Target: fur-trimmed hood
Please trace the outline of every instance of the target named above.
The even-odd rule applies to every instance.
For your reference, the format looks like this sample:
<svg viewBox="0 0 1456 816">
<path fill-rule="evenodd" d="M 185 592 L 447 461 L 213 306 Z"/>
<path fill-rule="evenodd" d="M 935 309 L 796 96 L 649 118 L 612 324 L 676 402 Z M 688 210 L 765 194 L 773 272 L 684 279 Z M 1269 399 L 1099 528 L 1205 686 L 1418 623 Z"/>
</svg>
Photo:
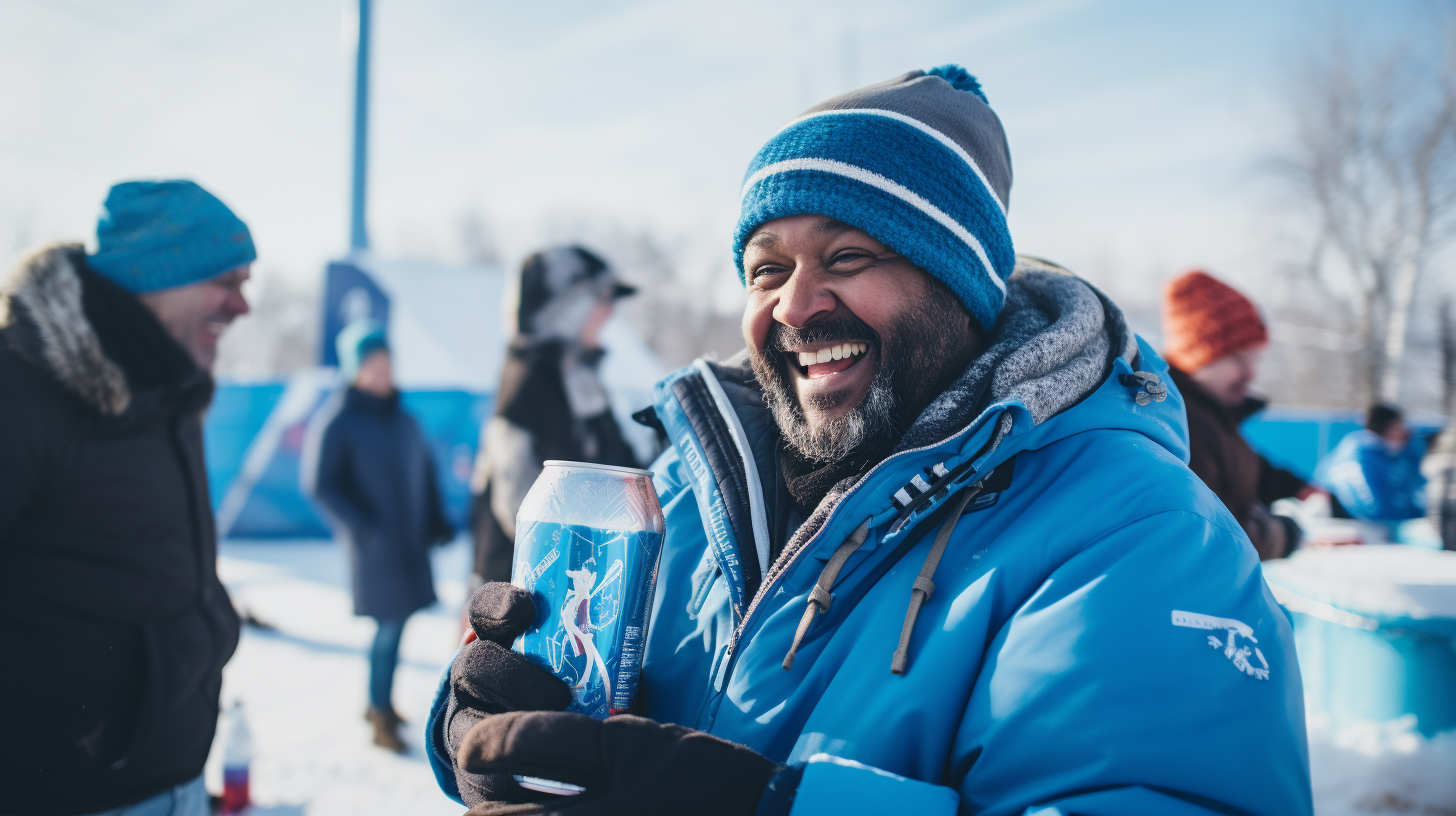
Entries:
<svg viewBox="0 0 1456 816">
<path fill-rule="evenodd" d="M 16 355 L 48 373 L 61 387 L 104 416 L 117 417 L 126 412 L 133 398 L 123 369 L 104 353 L 99 337 L 83 310 L 81 270 L 86 256 L 81 244 L 64 243 L 43 247 L 22 258 L 0 284 L 0 337 Z"/>
</svg>

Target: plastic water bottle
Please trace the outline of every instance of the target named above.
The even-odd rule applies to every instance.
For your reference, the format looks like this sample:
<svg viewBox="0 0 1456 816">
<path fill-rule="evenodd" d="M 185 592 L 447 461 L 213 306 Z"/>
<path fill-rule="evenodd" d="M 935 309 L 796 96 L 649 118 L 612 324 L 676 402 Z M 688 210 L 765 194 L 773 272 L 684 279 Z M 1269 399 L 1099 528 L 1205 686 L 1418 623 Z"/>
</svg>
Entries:
<svg viewBox="0 0 1456 816">
<path fill-rule="evenodd" d="M 246 722 L 241 701 L 234 701 L 228 709 L 226 720 L 227 731 L 223 749 L 223 791 L 222 814 L 241 814 L 250 806 L 249 783 L 249 764 L 251 757 L 251 737 Z"/>
</svg>

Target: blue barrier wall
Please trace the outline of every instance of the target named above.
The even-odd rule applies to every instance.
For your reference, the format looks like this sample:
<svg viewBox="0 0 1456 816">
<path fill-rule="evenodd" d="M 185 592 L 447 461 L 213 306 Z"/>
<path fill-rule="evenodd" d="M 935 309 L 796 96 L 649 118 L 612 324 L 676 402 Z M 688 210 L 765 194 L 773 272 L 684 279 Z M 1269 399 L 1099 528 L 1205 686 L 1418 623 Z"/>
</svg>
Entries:
<svg viewBox="0 0 1456 816">
<path fill-rule="evenodd" d="M 245 496 L 225 535 L 238 538 L 294 538 L 329 537 L 330 530 L 311 500 L 301 493 L 299 465 L 308 423 L 334 391 L 329 389 L 319 392 L 307 414 L 278 428 L 273 450 Z M 462 391 L 406 391 L 402 396 L 403 405 L 420 424 L 432 447 L 447 513 L 459 529 L 467 523 L 470 495 L 468 486 L 480 425 L 492 409 L 492 396 Z M 233 487 L 254 444 L 285 393 L 285 382 L 220 383 L 204 427 L 212 505 L 218 510 Z"/>
<path fill-rule="evenodd" d="M 1290 470 L 1308 480 L 1312 478 L 1317 462 L 1348 434 L 1364 427 L 1364 415 L 1350 411 L 1312 411 L 1293 409 L 1269 409 L 1251 418 L 1241 426 L 1244 435 L 1252 447 L 1272 463 Z M 1438 433 L 1441 428 L 1438 418 L 1427 416 L 1405 418 L 1413 431 L 1418 437 Z"/>
<path fill-rule="evenodd" d="M 218 384 L 204 424 L 204 436 L 211 503 L 215 511 L 240 468 L 249 446 L 266 421 L 285 389 L 285 384 L 280 381 L 246 385 Z"/>
<path fill-rule="evenodd" d="M 320 391 L 307 415 L 282 427 L 272 456 L 248 493 L 226 535 L 241 538 L 289 538 L 328 537 L 330 531 L 312 503 L 299 489 L 299 460 L 308 421 L 334 390 Z M 403 393 L 403 404 L 421 425 L 432 445 L 448 514 L 457 527 L 466 525 L 469 507 L 468 483 L 481 424 L 492 410 L 493 395 L 457 390 L 418 390 Z M 204 426 L 213 509 L 220 508 L 259 434 L 288 388 L 285 382 L 220 383 Z M 1361 417 L 1354 412 L 1282 410 L 1265 411 L 1243 424 L 1243 432 L 1253 447 L 1274 463 L 1310 479 L 1319 459 L 1347 434 L 1362 427 Z M 1417 433 L 1431 433 L 1439 428 L 1428 420 L 1411 422 Z"/>
</svg>

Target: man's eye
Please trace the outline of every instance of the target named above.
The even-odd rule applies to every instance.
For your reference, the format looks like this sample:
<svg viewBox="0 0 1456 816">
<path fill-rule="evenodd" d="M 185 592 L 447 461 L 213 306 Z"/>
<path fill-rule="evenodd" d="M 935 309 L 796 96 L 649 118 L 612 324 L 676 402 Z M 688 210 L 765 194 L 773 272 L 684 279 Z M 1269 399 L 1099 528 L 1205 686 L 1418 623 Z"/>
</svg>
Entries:
<svg viewBox="0 0 1456 816">
<path fill-rule="evenodd" d="M 762 266 L 751 269 L 750 276 L 751 281 L 757 281 L 768 276 L 782 273 L 785 269 L 775 266 Z"/>
<path fill-rule="evenodd" d="M 841 266 L 856 265 L 872 257 L 863 251 L 853 250 L 839 253 L 832 258 L 830 264 L 832 266 Z"/>
</svg>

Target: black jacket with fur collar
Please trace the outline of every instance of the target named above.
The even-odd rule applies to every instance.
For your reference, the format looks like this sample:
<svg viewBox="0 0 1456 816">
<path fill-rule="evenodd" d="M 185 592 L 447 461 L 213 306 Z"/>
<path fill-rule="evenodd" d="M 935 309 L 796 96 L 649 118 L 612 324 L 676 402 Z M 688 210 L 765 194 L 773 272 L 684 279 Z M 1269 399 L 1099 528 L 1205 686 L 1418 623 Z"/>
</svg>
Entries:
<svg viewBox="0 0 1456 816">
<path fill-rule="evenodd" d="M 211 398 L 212 382 L 134 296 L 87 269 L 80 245 L 46 248 L 22 260 L 0 287 L 0 736 L 0 813 L 80 814 L 132 804 L 200 775 L 214 735 L 223 666 L 236 647 L 240 623 L 216 574 L 216 544 L 203 459 L 201 413 Z"/>
</svg>

